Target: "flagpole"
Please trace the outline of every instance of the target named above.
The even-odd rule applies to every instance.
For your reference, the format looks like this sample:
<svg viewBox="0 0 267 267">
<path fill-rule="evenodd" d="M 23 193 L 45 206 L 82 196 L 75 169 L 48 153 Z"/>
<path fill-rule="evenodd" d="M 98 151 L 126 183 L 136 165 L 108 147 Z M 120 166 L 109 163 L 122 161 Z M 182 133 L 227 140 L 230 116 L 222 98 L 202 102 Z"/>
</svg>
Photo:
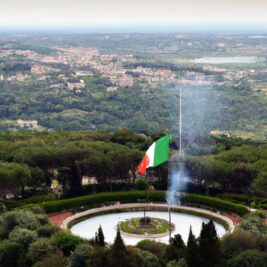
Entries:
<svg viewBox="0 0 267 267">
<path fill-rule="evenodd" d="M 169 220 L 169 244 L 171 241 L 171 232 L 172 228 L 171 230 L 172 226 L 171 217 L 171 212 L 170 205 L 168 202 L 168 206 Z"/>
<path fill-rule="evenodd" d="M 144 222 L 146 225 L 147 220 L 146 219 L 146 212 L 148 205 L 148 184 L 147 169 L 146 171 L 145 177 L 146 181 L 146 194 L 145 192 L 146 196 L 146 206 L 144 210 Z"/>
<path fill-rule="evenodd" d="M 179 103 L 180 101 L 179 108 L 179 154 L 180 158 L 181 158 L 183 154 L 182 151 L 182 90 L 180 86 L 179 89 Z"/>
</svg>

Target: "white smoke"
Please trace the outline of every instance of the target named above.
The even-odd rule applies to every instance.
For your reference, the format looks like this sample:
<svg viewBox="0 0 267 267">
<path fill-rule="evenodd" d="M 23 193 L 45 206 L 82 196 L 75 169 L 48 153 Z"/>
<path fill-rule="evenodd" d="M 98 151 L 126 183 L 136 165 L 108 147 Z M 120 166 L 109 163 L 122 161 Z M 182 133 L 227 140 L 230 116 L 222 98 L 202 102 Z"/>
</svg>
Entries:
<svg viewBox="0 0 267 267">
<path fill-rule="evenodd" d="M 185 174 L 183 163 L 182 161 L 178 163 L 179 167 L 179 169 L 178 169 L 174 167 L 171 168 L 169 177 L 168 178 L 168 189 L 167 194 L 166 196 L 168 205 L 180 205 L 180 192 L 185 190 L 186 189 L 187 177 Z"/>
</svg>

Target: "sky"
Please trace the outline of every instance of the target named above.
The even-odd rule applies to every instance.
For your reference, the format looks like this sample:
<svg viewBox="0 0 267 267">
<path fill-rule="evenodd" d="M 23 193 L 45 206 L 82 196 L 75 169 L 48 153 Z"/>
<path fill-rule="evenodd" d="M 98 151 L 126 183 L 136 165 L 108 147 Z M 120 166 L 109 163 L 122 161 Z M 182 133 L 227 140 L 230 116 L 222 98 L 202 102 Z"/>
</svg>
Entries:
<svg viewBox="0 0 267 267">
<path fill-rule="evenodd" d="M 251 25 L 267 25 L 267 0 L 0 0 L 0 28 L 11 27 L 106 27 L 118 26 L 120 27 L 158 25 L 162 26 L 169 25 Z"/>
</svg>

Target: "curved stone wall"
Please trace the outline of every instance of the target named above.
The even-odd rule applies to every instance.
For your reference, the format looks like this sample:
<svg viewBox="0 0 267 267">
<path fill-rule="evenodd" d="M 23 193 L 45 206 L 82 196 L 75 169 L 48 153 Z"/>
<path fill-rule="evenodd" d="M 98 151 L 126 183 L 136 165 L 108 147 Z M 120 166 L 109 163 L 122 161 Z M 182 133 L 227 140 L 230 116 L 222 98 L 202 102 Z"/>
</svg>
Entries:
<svg viewBox="0 0 267 267">
<path fill-rule="evenodd" d="M 68 225 L 72 222 L 83 217 L 91 217 L 96 216 L 99 214 L 106 214 L 111 213 L 115 211 L 143 211 L 146 207 L 146 210 L 151 211 L 168 211 L 168 204 L 160 204 L 148 203 L 150 204 L 142 203 L 132 203 L 130 204 L 120 204 L 109 206 L 98 208 L 90 209 L 76 214 L 69 217 L 63 221 L 60 227 L 64 229 L 68 230 Z M 190 214 L 195 215 L 216 219 L 222 221 L 228 225 L 228 231 L 233 233 L 235 226 L 232 220 L 218 213 L 203 209 L 193 207 L 177 206 L 171 206 L 171 211 L 174 212 L 186 213 Z"/>
</svg>

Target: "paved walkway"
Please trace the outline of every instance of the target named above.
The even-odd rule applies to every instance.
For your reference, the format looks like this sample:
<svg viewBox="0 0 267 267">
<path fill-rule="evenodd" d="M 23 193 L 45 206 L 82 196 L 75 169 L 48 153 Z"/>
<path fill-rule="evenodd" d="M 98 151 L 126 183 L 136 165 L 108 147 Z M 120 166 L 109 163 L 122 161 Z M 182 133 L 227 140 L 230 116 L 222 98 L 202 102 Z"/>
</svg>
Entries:
<svg viewBox="0 0 267 267">
<path fill-rule="evenodd" d="M 231 214 L 227 213 L 223 213 L 224 216 L 230 218 L 232 220 L 235 225 L 237 225 L 241 224 L 243 220 L 242 219 L 242 218 L 236 215 Z"/>
<path fill-rule="evenodd" d="M 72 216 L 73 213 L 69 211 L 61 213 L 53 214 L 48 215 L 49 222 L 54 225 L 60 226 L 65 219 L 71 216 Z"/>
<path fill-rule="evenodd" d="M 78 213 L 63 220 L 63 221 L 60 227 L 63 229 L 68 229 L 68 224 L 72 221 L 85 216 L 92 215 L 96 215 L 100 213 L 106 213 L 110 212 L 114 210 L 139 210 L 137 209 L 144 210 L 147 206 L 148 210 L 164 211 L 168 211 L 168 205 L 166 204 L 157 204 L 149 203 L 151 204 L 141 203 L 134 203 L 130 204 L 120 204 L 104 207 L 91 209 Z M 216 218 L 222 220 L 229 225 L 229 232 L 233 232 L 235 228 L 235 224 L 234 223 L 230 218 L 214 212 L 204 209 L 196 208 L 192 207 L 178 206 L 171 206 L 171 210 L 173 211 L 196 214 L 204 217 L 206 216 Z"/>
</svg>

